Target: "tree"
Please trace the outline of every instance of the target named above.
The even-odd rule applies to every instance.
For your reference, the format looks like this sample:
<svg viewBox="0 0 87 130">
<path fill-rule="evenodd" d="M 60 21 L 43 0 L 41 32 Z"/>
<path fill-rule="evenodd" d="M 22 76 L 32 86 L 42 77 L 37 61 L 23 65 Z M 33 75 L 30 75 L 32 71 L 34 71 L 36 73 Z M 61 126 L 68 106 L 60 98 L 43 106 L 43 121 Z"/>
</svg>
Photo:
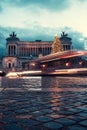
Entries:
<svg viewBox="0 0 87 130">
<path fill-rule="evenodd" d="M 51 53 L 52 54 L 63 51 L 63 47 L 57 35 L 54 37 L 54 40 L 52 44 L 52 48 Z"/>
</svg>

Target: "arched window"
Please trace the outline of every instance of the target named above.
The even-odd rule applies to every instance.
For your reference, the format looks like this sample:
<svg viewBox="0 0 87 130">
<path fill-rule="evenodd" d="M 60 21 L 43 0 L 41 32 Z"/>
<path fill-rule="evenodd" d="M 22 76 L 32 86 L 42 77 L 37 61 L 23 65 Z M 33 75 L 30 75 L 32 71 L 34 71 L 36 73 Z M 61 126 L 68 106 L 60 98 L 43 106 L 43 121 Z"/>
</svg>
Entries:
<svg viewBox="0 0 87 130">
<path fill-rule="evenodd" d="M 11 63 L 9 63 L 8 66 L 8 68 L 11 68 Z"/>
</svg>

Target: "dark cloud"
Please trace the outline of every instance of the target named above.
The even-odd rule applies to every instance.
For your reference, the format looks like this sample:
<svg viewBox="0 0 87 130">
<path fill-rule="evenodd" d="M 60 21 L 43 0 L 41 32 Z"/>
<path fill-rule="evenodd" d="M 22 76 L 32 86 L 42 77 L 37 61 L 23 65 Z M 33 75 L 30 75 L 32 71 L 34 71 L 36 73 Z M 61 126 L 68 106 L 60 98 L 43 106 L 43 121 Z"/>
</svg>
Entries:
<svg viewBox="0 0 87 130">
<path fill-rule="evenodd" d="M 4 55 L 5 55 L 6 47 L 6 38 L 10 36 L 8 35 L 11 34 L 14 30 L 15 32 L 16 33 L 18 38 L 22 41 L 33 41 L 37 40 L 48 41 L 52 41 L 54 39 L 54 35 L 57 33 L 60 38 L 62 31 L 66 31 L 64 32 L 67 33 L 70 38 L 72 38 L 72 43 L 73 49 L 83 50 L 84 48 L 83 49 L 84 45 L 84 40 L 82 41 L 79 40 L 82 38 L 84 39 L 83 35 L 82 34 L 82 33 L 75 31 L 73 31 L 73 29 L 68 27 L 53 29 L 48 28 L 44 28 L 40 26 L 36 25 L 38 26 L 33 26 L 35 27 L 27 29 L 17 28 L 12 28 L 6 27 L 8 28 L 2 27 L 0 27 L 0 47 L 2 51 L 0 52 Z"/>
<path fill-rule="evenodd" d="M 55 10 L 53 11 L 58 10 L 63 10 L 67 8 L 67 7 L 71 5 L 70 4 L 69 0 L 42 0 L 44 1 L 40 0 L 26 0 L 26 3 L 25 0 L 22 0 L 20 4 L 20 5 L 24 6 L 25 5 L 34 5 L 38 7 L 41 7 L 43 9 L 44 8 L 50 10 Z"/>
<path fill-rule="evenodd" d="M 54 39 L 54 35 L 57 33 L 59 37 L 61 36 L 61 32 L 64 31 L 69 34 L 67 35 L 72 38 L 72 45 L 74 49 L 83 49 L 83 42 L 85 41 L 80 41 L 80 38 L 85 38 L 81 35 L 83 34 L 76 31 L 73 31 L 73 29 L 67 27 L 63 28 L 52 29 L 48 28 L 44 28 L 40 26 L 35 26 L 32 28 L 27 29 L 17 28 L 8 28 L 8 27 L 6 28 L 0 27 L 0 46 L 5 46 L 6 40 L 5 40 L 9 35 L 10 34 L 14 31 L 15 31 L 18 37 L 21 41 L 33 41 L 37 40 L 50 41 L 48 40 L 52 41 Z"/>
<path fill-rule="evenodd" d="M 14 6 L 19 8 L 24 7 L 24 8 L 27 7 L 32 7 L 33 10 L 40 8 L 43 10 L 44 9 L 46 9 L 50 11 L 65 11 L 63 10 L 67 9 L 72 6 L 73 2 L 74 3 L 78 4 L 76 3 L 81 2 L 81 4 L 85 2 L 87 2 L 87 0 L 76 0 L 78 1 L 74 0 L 73 1 L 71 0 L 13 0 L 15 1 L 9 0 L 0 0 L 0 10 L 1 12 L 4 8 L 4 4 L 11 6 Z"/>
<path fill-rule="evenodd" d="M 34 10 L 35 8 L 33 7 L 44 9 L 55 11 L 58 11 L 56 10 L 60 11 L 64 10 L 70 6 L 71 4 L 70 5 L 70 0 L 13 0 L 15 1 L 9 0 L 2 0 L 4 1 L 1 0 L 1 2 L 5 3 L 9 5 L 12 5 L 18 7 L 31 7 L 32 6 Z"/>
<path fill-rule="evenodd" d="M 83 35 L 81 32 L 75 31 L 71 28 L 67 27 L 66 27 L 62 30 L 64 30 L 70 35 L 68 36 L 72 38 L 72 45 L 73 49 L 83 50 L 84 48 L 84 40 L 83 41 L 79 40 L 82 38 L 84 39 Z"/>
<path fill-rule="evenodd" d="M 1 6 L 0 7 L 0 12 L 2 12 L 2 10 L 3 10 Z"/>
<path fill-rule="evenodd" d="M 0 12 L 4 11 L 3 10 L 3 5 L 1 5 L 5 3 L 3 3 L 4 1 L 5 0 L 0 0 Z"/>
<path fill-rule="evenodd" d="M 0 48 L 5 48 L 5 44 L 6 46 L 5 42 L 5 38 L 1 30 L 0 33 Z"/>
<path fill-rule="evenodd" d="M 5 51 L 6 45 L 5 42 L 6 44 L 5 39 L 4 35 L 0 32 L 0 58 L 3 56 L 5 56 Z"/>
</svg>

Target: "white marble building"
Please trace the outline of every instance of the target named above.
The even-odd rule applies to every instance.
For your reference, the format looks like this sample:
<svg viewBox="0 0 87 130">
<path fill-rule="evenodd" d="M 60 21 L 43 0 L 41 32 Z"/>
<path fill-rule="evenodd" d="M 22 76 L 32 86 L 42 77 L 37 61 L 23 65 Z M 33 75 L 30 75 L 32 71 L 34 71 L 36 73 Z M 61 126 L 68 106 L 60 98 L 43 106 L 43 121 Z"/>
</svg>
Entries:
<svg viewBox="0 0 87 130">
<path fill-rule="evenodd" d="M 42 56 L 50 54 L 51 50 L 52 42 L 54 41 L 43 41 L 39 40 L 33 41 L 20 41 L 20 40 L 16 35 L 14 32 L 6 39 L 6 55 L 7 56 L 3 57 L 2 63 L 3 69 L 11 70 L 18 69 L 28 68 L 28 65 L 26 68 L 25 64 L 29 62 L 32 59 L 36 59 L 39 55 L 40 54 L 44 55 Z M 60 40 L 63 45 L 64 50 L 71 50 L 71 38 L 70 38 L 66 36 L 68 35 L 63 32 L 60 38 Z"/>
</svg>

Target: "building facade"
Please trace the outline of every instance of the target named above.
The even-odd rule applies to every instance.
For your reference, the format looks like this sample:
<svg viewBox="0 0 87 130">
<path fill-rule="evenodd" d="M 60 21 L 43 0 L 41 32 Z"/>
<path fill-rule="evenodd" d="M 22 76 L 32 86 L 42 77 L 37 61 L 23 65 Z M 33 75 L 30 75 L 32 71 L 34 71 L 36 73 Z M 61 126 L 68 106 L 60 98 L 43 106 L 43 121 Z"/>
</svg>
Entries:
<svg viewBox="0 0 87 130">
<path fill-rule="evenodd" d="M 52 43 L 54 41 L 43 41 L 39 40 L 33 41 L 20 41 L 20 40 L 16 35 L 14 32 L 6 39 L 6 55 L 7 56 L 3 57 L 2 64 L 4 69 L 22 68 L 26 67 L 25 66 L 25 63 L 29 62 L 32 59 L 34 59 L 38 58 L 39 54 L 43 55 L 43 56 L 47 55 L 51 53 L 51 49 Z M 64 50 L 71 50 L 72 46 L 71 40 L 73 40 L 67 36 L 68 35 L 63 32 L 61 35 L 60 40 L 63 46 Z"/>
</svg>

